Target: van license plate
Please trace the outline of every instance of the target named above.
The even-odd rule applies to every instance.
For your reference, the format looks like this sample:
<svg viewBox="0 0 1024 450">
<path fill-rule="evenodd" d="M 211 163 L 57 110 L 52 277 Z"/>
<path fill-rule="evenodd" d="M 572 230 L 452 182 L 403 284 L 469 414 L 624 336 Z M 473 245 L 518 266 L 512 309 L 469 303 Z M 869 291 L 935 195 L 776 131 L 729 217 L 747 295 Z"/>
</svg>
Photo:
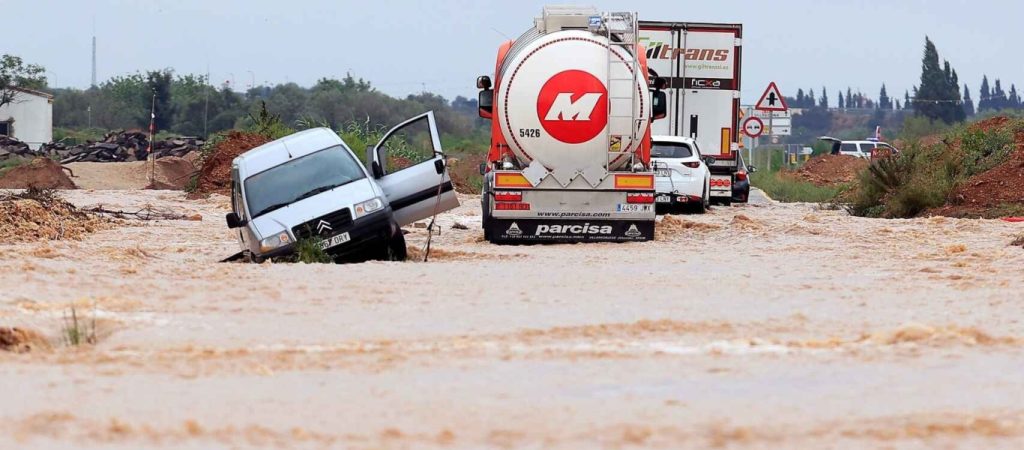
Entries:
<svg viewBox="0 0 1024 450">
<path fill-rule="evenodd" d="M 350 236 L 348 232 L 346 232 L 327 239 L 325 239 L 320 242 L 320 246 L 321 250 L 325 250 L 329 248 L 337 246 L 350 241 Z"/>
</svg>

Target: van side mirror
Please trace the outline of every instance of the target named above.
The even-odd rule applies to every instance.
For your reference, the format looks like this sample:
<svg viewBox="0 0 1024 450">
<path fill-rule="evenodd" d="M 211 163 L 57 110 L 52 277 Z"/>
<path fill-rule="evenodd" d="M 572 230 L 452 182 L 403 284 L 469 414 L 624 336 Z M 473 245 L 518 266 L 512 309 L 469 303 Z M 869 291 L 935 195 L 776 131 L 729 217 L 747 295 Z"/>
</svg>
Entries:
<svg viewBox="0 0 1024 450">
<path fill-rule="evenodd" d="M 754 166 L 748 165 L 747 168 L 747 172 L 751 174 L 755 173 L 757 172 L 757 168 Z"/>
<path fill-rule="evenodd" d="M 378 161 L 372 161 L 371 166 L 371 175 L 376 179 L 381 179 L 384 175 L 383 169 Z"/>
<path fill-rule="evenodd" d="M 493 90 L 488 89 L 486 90 L 481 90 L 478 95 L 479 116 L 482 118 L 490 119 L 492 116 L 494 92 Z"/>
<path fill-rule="evenodd" d="M 239 228 L 245 226 L 247 222 L 241 219 L 241 218 L 236 212 L 226 213 L 226 219 L 227 225 L 229 229 L 234 229 Z"/>
<path fill-rule="evenodd" d="M 652 120 L 657 120 L 665 118 L 667 115 L 667 97 L 665 92 L 660 90 L 656 90 L 652 92 L 652 112 L 651 116 Z"/>
<path fill-rule="evenodd" d="M 706 165 L 710 166 L 714 165 L 717 160 L 714 156 L 705 156 L 702 158 Z"/>
</svg>

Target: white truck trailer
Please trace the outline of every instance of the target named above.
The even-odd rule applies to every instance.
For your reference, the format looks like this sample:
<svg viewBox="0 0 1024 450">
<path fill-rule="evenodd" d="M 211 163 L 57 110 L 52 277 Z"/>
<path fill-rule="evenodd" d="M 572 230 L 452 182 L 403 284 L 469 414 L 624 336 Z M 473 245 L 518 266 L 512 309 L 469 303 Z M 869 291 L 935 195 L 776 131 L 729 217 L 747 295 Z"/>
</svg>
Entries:
<svg viewBox="0 0 1024 450">
<path fill-rule="evenodd" d="M 710 189 L 711 202 L 731 204 L 732 187 L 737 170 L 741 77 L 742 43 L 742 25 L 656 21 L 639 21 L 640 41 L 645 47 L 651 78 L 658 77 L 666 79 L 667 120 L 656 121 L 651 127 L 654 136 L 674 136 L 694 138 L 703 156 L 713 156 L 716 160 L 708 166 L 711 172 Z"/>
</svg>

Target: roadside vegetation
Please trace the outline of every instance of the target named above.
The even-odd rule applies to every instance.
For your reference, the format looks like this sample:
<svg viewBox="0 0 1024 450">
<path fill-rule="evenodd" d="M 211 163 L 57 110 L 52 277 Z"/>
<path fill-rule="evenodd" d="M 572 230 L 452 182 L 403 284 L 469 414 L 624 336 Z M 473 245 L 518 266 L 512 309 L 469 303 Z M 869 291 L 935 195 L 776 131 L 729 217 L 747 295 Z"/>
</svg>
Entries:
<svg viewBox="0 0 1024 450">
<path fill-rule="evenodd" d="M 790 177 L 781 171 L 761 172 L 759 171 L 751 176 L 752 185 L 762 190 L 772 199 L 783 202 L 800 202 L 825 203 L 833 201 L 845 188 L 844 186 L 819 186 Z"/>
<path fill-rule="evenodd" d="M 985 121 L 977 124 L 956 126 L 942 136 L 939 142 L 933 143 L 912 142 L 904 148 L 899 157 L 876 161 L 865 171 L 860 174 L 856 187 L 851 193 L 849 209 L 852 214 L 867 217 L 904 218 L 916 216 L 930 209 L 945 206 L 951 199 L 951 194 L 967 180 L 974 176 L 992 169 L 1004 162 L 1015 148 L 1014 143 L 1015 134 L 1024 132 L 1024 120 L 1017 119 L 998 126 L 988 126 Z"/>
</svg>

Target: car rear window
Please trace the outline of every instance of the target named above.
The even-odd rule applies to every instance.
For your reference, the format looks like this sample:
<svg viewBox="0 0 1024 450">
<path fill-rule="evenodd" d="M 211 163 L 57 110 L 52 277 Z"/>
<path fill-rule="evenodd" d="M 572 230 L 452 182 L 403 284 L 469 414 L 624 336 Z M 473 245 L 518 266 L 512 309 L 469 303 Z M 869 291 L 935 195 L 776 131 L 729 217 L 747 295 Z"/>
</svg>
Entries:
<svg viewBox="0 0 1024 450">
<path fill-rule="evenodd" d="M 687 158 L 693 156 L 693 151 L 689 145 L 681 143 L 653 143 L 651 151 L 651 156 L 657 158 Z"/>
</svg>

